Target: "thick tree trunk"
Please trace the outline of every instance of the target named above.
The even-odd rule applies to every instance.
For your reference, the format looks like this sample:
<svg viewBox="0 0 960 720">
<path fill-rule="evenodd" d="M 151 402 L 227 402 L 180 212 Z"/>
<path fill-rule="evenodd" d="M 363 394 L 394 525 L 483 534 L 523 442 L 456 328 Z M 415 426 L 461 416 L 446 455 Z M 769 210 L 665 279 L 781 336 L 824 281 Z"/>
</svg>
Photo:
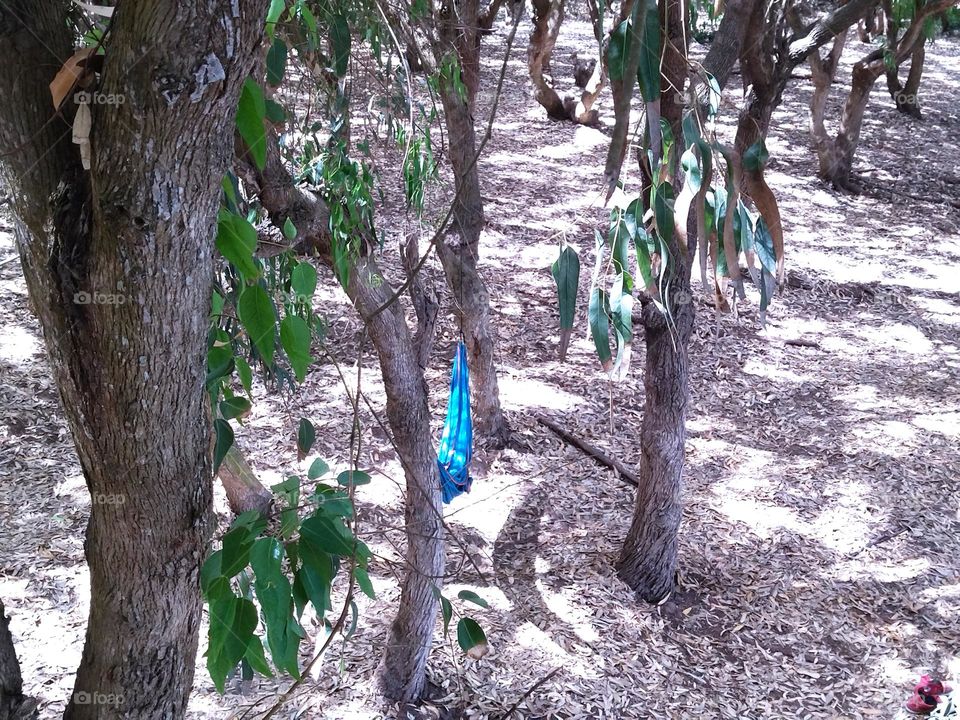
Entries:
<svg viewBox="0 0 960 720">
<path fill-rule="evenodd" d="M 643 308 L 643 323 L 646 342 L 645 397 L 644 414 L 640 430 L 641 458 L 639 472 L 640 481 L 633 518 L 618 561 L 618 575 L 646 601 L 657 603 L 673 590 L 677 556 L 677 532 L 682 513 L 681 488 L 685 454 L 685 422 L 688 397 L 688 345 L 693 326 L 694 314 L 692 302 L 674 307 L 675 337 L 658 309 L 650 302 Z M 685 284 L 689 294 L 689 267 L 687 263 Z"/>
<path fill-rule="evenodd" d="M 495 361 L 496 343 L 490 309 L 489 295 L 478 271 L 479 243 L 484 223 L 484 217 L 476 152 L 476 134 L 473 115 L 479 80 L 480 38 L 476 31 L 477 0 L 461 0 L 456 3 L 457 13 L 448 12 L 442 21 L 441 32 L 448 45 L 455 48 L 461 63 L 461 72 L 466 92 L 465 99 L 450 82 L 441 82 L 440 92 L 448 135 L 448 153 L 455 180 L 456 198 L 451 226 L 438 245 L 438 252 L 453 298 L 468 350 L 468 361 L 471 377 L 474 422 L 477 433 L 499 446 L 508 440 L 509 428 L 501 411 Z"/>
<path fill-rule="evenodd" d="M 851 178 L 853 159 L 859 140 L 863 119 L 872 89 L 882 71 L 882 61 L 871 63 L 860 61 L 854 66 L 850 91 L 844 105 L 837 134 L 827 160 L 828 174 L 826 178 L 839 188 L 852 189 Z"/>
<path fill-rule="evenodd" d="M 0 600 L 0 720 L 29 720 L 37 716 L 37 705 L 34 700 L 23 695 L 22 678 L 20 668 L 9 627 L 9 620 L 5 614 L 5 610 L 2 600 Z"/>
<path fill-rule="evenodd" d="M 352 267 L 345 290 L 361 315 L 379 358 L 387 399 L 387 418 L 406 475 L 405 526 L 408 545 L 406 559 L 407 571 L 402 584 L 400 604 L 378 673 L 383 691 L 390 699 L 413 702 L 422 694 L 426 681 L 425 669 L 433 637 L 438 602 L 433 590 L 443 584 L 443 529 L 439 471 L 432 440 L 427 391 L 418 357 L 401 303 L 371 256 L 361 256 Z M 315 251 L 329 268 L 333 266 L 328 210 L 318 196 L 295 185 L 280 156 L 276 137 L 268 137 L 266 166 L 262 172 L 247 166 L 246 177 L 278 229 L 290 217 L 297 229 L 296 248 L 311 254 Z M 375 241 L 363 243 L 368 250 L 376 245 Z"/>
<path fill-rule="evenodd" d="M 740 55 L 747 30 L 748 22 L 760 0 L 728 0 L 721 22 L 703 62 L 703 67 L 715 77 L 720 87 L 724 87 Z"/>
<path fill-rule="evenodd" d="M 557 39 L 564 16 L 564 9 L 565 0 L 532 0 L 533 20 L 533 28 L 528 45 L 528 70 L 535 92 L 535 98 L 545 109 L 551 118 L 559 120 L 568 119 L 568 114 L 564 107 L 563 101 L 544 75 L 544 69 L 548 64 Z"/>
<path fill-rule="evenodd" d="M 193 680 L 200 618 L 199 570 L 209 536 L 212 477 L 209 410 L 204 393 L 207 323 L 213 280 L 213 244 L 220 178 L 227 167 L 237 100 L 262 32 L 266 0 L 198 0 L 171 6 L 152 3 L 122 4 L 113 21 L 99 91 L 124 102 L 93 105 L 92 166 L 86 173 L 59 120 L 45 126 L 53 111 L 47 84 L 71 50 L 64 2 L 13 2 L 0 11 L 0 55 L 7 70 L 0 79 L 5 96 L 19 99 L 0 110 L 2 147 L 19 149 L 5 158 L 6 179 L 15 197 L 16 237 L 32 305 L 39 318 L 52 367 L 93 502 L 84 550 L 90 570 L 91 602 L 84 651 L 66 718 L 183 718 Z"/>
</svg>

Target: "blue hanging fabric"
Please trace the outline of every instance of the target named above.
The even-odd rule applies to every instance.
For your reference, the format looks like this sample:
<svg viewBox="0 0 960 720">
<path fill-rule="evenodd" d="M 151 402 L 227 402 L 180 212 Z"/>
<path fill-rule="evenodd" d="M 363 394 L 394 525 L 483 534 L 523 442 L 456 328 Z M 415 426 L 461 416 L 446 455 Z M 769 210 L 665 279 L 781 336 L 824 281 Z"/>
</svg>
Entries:
<svg viewBox="0 0 960 720">
<path fill-rule="evenodd" d="M 465 344 L 460 340 L 453 364 L 447 413 L 438 452 L 438 464 L 440 472 L 443 502 L 448 503 L 454 498 L 464 492 L 469 492 L 472 480 L 468 473 L 472 455 L 472 424 L 470 402 L 469 375 Z"/>
</svg>

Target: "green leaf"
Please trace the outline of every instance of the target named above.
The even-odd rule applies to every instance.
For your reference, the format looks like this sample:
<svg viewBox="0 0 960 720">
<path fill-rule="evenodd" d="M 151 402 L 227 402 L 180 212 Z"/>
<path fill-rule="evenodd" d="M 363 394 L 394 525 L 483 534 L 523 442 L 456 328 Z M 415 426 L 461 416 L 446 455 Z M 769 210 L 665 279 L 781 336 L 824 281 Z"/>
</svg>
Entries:
<svg viewBox="0 0 960 720">
<path fill-rule="evenodd" d="M 222 539 L 221 558 L 221 575 L 226 578 L 232 578 L 243 570 L 250 562 L 250 552 L 253 545 L 253 537 L 249 529 L 245 527 L 235 527 L 226 533 Z"/>
<path fill-rule="evenodd" d="M 227 420 L 244 417 L 251 411 L 251 404 L 249 400 L 243 397 L 233 397 L 220 402 L 219 406 L 222 417 Z"/>
<path fill-rule="evenodd" d="M 638 86 L 643 100 L 648 103 L 660 98 L 660 26 L 657 0 L 635 0 L 643 3 L 642 13 L 643 19 L 643 26 L 641 36 L 641 52 L 640 61 L 637 72 Z"/>
<path fill-rule="evenodd" d="M 339 521 L 335 522 L 326 517 L 314 516 L 305 520 L 301 526 L 301 544 L 306 543 L 311 547 L 329 554 L 344 557 L 350 557 L 354 555 L 354 545 L 357 541 L 346 527 Z"/>
<path fill-rule="evenodd" d="M 285 8 L 285 0 L 271 0 L 266 19 L 266 28 L 269 37 L 272 37 L 275 31 L 275 26 L 279 19 Z"/>
<path fill-rule="evenodd" d="M 448 636 L 449 627 L 453 614 L 453 607 L 449 600 L 444 596 L 435 585 L 432 589 L 435 597 L 439 600 L 443 622 L 444 630 L 444 636 Z"/>
<path fill-rule="evenodd" d="M 241 216 L 222 209 L 218 216 L 217 236 L 215 242 L 218 251 L 247 279 L 254 279 L 259 273 L 259 268 L 253 256 L 257 243 L 257 234 L 255 229 L 247 219 Z"/>
<path fill-rule="evenodd" d="M 459 598 L 465 601 L 470 602 L 484 608 L 489 608 L 488 602 L 474 592 L 469 590 L 461 590 L 458 594 Z"/>
<path fill-rule="evenodd" d="M 330 24 L 330 40 L 333 59 L 333 70 L 338 77 L 342 77 L 346 74 L 349 60 L 351 41 L 350 30 L 345 16 L 341 14 L 333 15 Z"/>
<path fill-rule="evenodd" d="M 282 82 L 287 62 L 287 55 L 288 51 L 287 46 L 283 39 L 277 37 L 273 41 L 267 54 L 266 59 L 266 74 L 267 82 L 273 86 L 277 86 Z"/>
<path fill-rule="evenodd" d="M 654 279 L 652 271 L 651 253 L 650 249 L 651 243 L 651 239 L 649 234 L 643 226 L 638 226 L 638 230 L 635 242 L 635 250 L 636 254 L 638 271 L 643 281 L 646 288 L 650 288 L 654 286 Z"/>
<path fill-rule="evenodd" d="M 312 463 L 308 471 L 308 479 L 314 480 L 329 472 L 329 466 L 324 460 L 317 458 Z"/>
<path fill-rule="evenodd" d="M 366 472 L 355 470 L 348 470 L 340 473 L 337 478 L 337 483 L 342 486 L 349 487 L 350 485 L 357 486 L 367 485 L 371 483 L 371 476 Z"/>
<path fill-rule="evenodd" d="M 266 159 L 266 132 L 264 124 L 266 109 L 263 92 L 259 85 L 251 78 L 247 78 L 242 88 L 237 111 L 236 126 L 248 149 L 258 169 L 263 170 Z"/>
<path fill-rule="evenodd" d="M 237 306 L 238 316 L 252 342 L 259 352 L 267 366 L 272 366 L 276 340 L 276 317 L 273 304 L 269 296 L 262 287 L 255 285 L 245 288 L 241 295 Z"/>
<path fill-rule="evenodd" d="M 761 170 L 765 167 L 770 156 L 762 137 L 744 151 L 742 158 L 742 165 L 745 170 L 756 172 Z"/>
<path fill-rule="evenodd" d="M 611 81 L 618 81 L 622 79 L 624 70 L 624 64 L 627 53 L 627 49 L 629 20 L 624 20 L 611 32 L 607 55 L 608 73 Z"/>
<path fill-rule="evenodd" d="M 458 622 L 457 629 L 457 635 L 458 643 L 463 650 L 471 657 L 478 659 L 487 653 L 487 640 L 484 632 L 480 625 L 474 620 L 468 617 L 464 617 Z"/>
<path fill-rule="evenodd" d="M 316 435 L 314 426 L 308 419 L 302 418 L 299 423 L 297 437 L 297 446 L 299 459 L 303 460 L 310 451 L 315 441 Z M 311 474 L 310 479 L 315 479 Z"/>
<path fill-rule="evenodd" d="M 216 475 L 223 460 L 232 445 L 234 441 L 234 433 L 229 423 L 221 418 L 217 418 L 214 422 L 215 437 L 214 462 L 214 474 Z"/>
<path fill-rule="evenodd" d="M 304 381 L 307 369 L 312 361 L 310 354 L 311 334 L 308 325 L 299 317 L 290 314 L 281 322 L 280 335 L 281 344 L 285 351 L 299 383 Z"/>
<path fill-rule="evenodd" d="M 285 480 L 270 487 L 271 491 L 283 500 L 287 506 L 295 508 L 299 503 L 301 488 L 301 482 L 299 477 L 295 476 L 290 476 Z"/>
<path fill-rule="evenodd" d="M 294 224 L 291 219 L 287 217 L 283 225 L 282 231 L 284 236 L 289 240 L 293 240 L 296 238 L 297 230 Z"/>
<path fill-rule="evenodd" d="M 299 673 L 297 658 L 297 648 L 299 641 L 295 633 L 291 633 L 292 593 L 290 583 L 282 569 L 283 550 L 278 540 L 270 536 L 256 540 L 250 555 L 250 563 L 255 575 L 254 587 L 263 615 L 267 632 L 267 643 L 275 665 L 295 676 Z"/>
<path fill-rule="evenodd" d="M 705 72 L 708 88 L 708 119 L 712 120 L 716 116 L 719 111 L 722 93 L 718 82 L 714 76 L 706 70 Z"/>
<path fill-rule="evenodd" d="M 560 318 L 560 327 L 564 329 L 573 328 L 580 271 L 580 260 L 575 250 L 568 245 L 561 252 L 557 260 L 550 268 L 558 289 L 559 308 Z"/>
<path fill-rule="evenodd" d="M 371 599 L 376 599 L 376 597 L 372 583 L 366 570 L 360 567 L 354 567 L 354 576 L 358 585 L 363 593 Z"/>
<path fill-rule="evenodd" d="M 602 288 L 596 287 L 591 292 L 588 313 L 589 322 L 591 333 L 599 359 L 604 370 L 608 370 L 612 362 L 609 341 L 609 302 L 607 294 Z"/>
<path fill-rule="evenodd" d="M 257 624 L 257 613 L 256 608 L 251 601 L 232 596 L 218 599 L 210 603 L 209 616 L 210 623 L 208 635 L 207 666 L 214 683 L 220 693 L 224 693 L 226 676 L 234 670 L 246 653 Z"/>
<path fill-rule="evenodd" d="M 272 671 L 266 660 L 262 643 L 259 637 L 253 635 L 249 640 L 246 652 L 244 658 L 250 665 L 254 671 L 264 676 L 273 677 Z"/>
<path fill-rule="evenodd" d="M 274 124 L 283 124 L 286 120 L 286 112 L 283 107 L 283 106 L 271 98 L 265 98 L 265 114 L 268 121 Z"/>
<path fill-rule="evenodd" d="M 674 234 L 674 193 L 671 185 L 665 182 L 651 187 L 652 203 L 657 233 L 662 240 L 668 244 L 672 241 Z"/>
<path fill-rule="evenodd" d="M 213 344 L 209 349 L 207 355 L 207 368 L 206 383 L 208 387 L 213 383 L 223 377 L 227 376 L 232 372 L 234 365 L 234 357 L 232 348 L 228 345 Z"/>
<path fill-rule="evenodd" d="M 237 375 L 241 383 L 241 384 L 248 396 L 252 393 L 252 370 L 247 362 L 244 358 L 237 356 L 235 360 Z"/>
<path fill-rule="evenodd" d="M 776 262 L 772 236 L 765 221 L 762 217 L 759 217 L 754 231 L 753 242 L 755 251 L 763 269 L 775 276 L 776 274 Z"/>
<path fill-rule="evenodd" d="M 301 300 L 308 301 L 313 298 L 317 285 L 317 272 L 313 265 L 308 262 L 299 262 L 294 268 L 291 273 L 291 287 Z"/>
</svg>

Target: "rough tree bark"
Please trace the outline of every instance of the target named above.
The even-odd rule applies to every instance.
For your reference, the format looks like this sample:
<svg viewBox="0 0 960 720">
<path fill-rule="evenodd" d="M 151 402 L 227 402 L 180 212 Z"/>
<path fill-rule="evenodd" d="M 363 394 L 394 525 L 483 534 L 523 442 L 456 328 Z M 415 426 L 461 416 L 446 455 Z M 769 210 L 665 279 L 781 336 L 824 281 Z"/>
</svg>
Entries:
<svg viewBox="0 0 960 720">
<path fill-rule="evenodd" d="M 9 626 L 9 620 L 5 614 L 5 610 L 2 600 L 0 600 L 0 720 L 29 720 L 37 716 L 37 705 L 34 700 L 23 695 L 23 688 L 21 672 Z"/>
<path fill-rule="evenodd" d="M 17 99 L 0 107 L 0 141 L 4 150 L 4 177 L 12 192 L 16 240 L 33 310 L 40 320 L 48 355 L 93 504 L 84 548 L 90 570 L 91 602 L 83 654 L 66 718 L 182 718 L 193 681 L 200 617 L 199 570 L 209 536 L 212 471 L 210 416 L 204 394 L 207 324 L 213 280 L 213 241 L 221 178 L 230 156 L 233 118 L 242 84 L 262 35 L 267 0 L 195 0 L 191 2 L 122 4 L 113 19 L 99 91 L 123 100 L 122 104 L 93 104 L 92 168 L 85 172 L 64 120 L 54 116 L 48 84 L 72 51 L 67 2 L 11 0 L 0 8 L 0 59 L 6 69 L 0 80 L 4 97 Z M 72 98 L 68 98 L 64 115 L 73 116 Z"/>
<path fill-rule="evenodd" d="M 448 138 L 448 153 L 455 180 L 456 198 L 451 226 L 438 243 L 438 254 L 451 291 L 468 350 L 468 361 L 471 377 L 475 430 L 494 445 L 503 445 L 509 438 L 509 428 L 500 406 L 495 359 L 496 341 L 491 317 L 489 295 L 478 270 L 480 236 L 484 225 L 484 216 L 476 154 L 477 147 L 474 114 L 479 83 L 480 34 L 478 30 L 479 0 L 449 0 L 441 9 L 438 28 L 443 47 L 435 48 L 439 60 L 445 48 L 454 50 L 459 58 L 463 88 L 458 88 L 446 78 L 440 82 L 440 92 Z"/>
<path fill-rule="evenodd" d="M 923 118 L 919 98 L 919 88 L 922 77 L 925 55 L 926 42 L 917 42 L 910 56 L 910 66 L 905 84 L 901 83 L 899 77 L 899 66 L 887 69 L 887 84 L 888 90 L 896 105 L 898 111 L 919 120 Z"/>
<path fill-rule="evenodd" d="M 417 701 L 426 686 L 426 667 L 437 615 L 437 599 L 433 591 L 442 585 L 444 566 L 442 507 L 438 467 L 431 432 L 427 390 L 415 345 L 407 326 L 403 308 L 370 253 L 377 243 L 368 237 L 361 256 L 351 269 L 345 290 L 364 321 L 379 358 L 387 399 L 387 419 L 406 475 L 405 524 L 407 539 L 406 572 L 402 585 L 398 613 L 392 625 L 378 675 L 383 692 L 389 698 L 401 701 Z M 333 267 L 328 210 L 319 197 L 306 189 L 297 187 L 281 160 L 275 136 L 268 139 L 267 160 L 263 172 L 247 165 L 243 170 L 278 229 L 290 217 L 298 231 L 295 241 L 300 252 L 315 252 L 328 267 Z"/>
</svg>

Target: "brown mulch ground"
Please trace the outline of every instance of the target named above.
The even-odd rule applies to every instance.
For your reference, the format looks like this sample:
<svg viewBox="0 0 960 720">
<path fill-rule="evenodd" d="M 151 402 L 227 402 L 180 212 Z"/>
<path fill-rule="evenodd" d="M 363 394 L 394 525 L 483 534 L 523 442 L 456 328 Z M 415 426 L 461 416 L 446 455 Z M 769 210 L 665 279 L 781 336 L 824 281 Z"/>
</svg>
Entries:
<svg viewBox="0 0 960 720">
<path fill-rule="evenodd" d="M 808 88 L 796 79 L 774 120 L 769 177 L 785 218 L 790 281 L 760 330 L 755 298 L 745 304 L 739 323 L 701 307 L 691 353 L 692 394 L 678 590 L 657 609 L 639 604 L 611 569 L 631 516 L 633 491 L 532 420 L 543 412 L 631 465 L 638 461 L 637 436 L 643 403 L 642 362 L 616 387 L 611 431 L 610 391 L 585 337 L 586 287 L 582 287 L 578 332 L 565 365 L 556 361 L 554 291 L 548 270 L 562 238 L 581 249 L 585 281 L 592 258 L 592 232 L 604 216 L 599 184 L 606 132 L 547 121 L 529 96 L 522 47 L 511 61 L 494 138 L 481 164 L 488 221 L 481 267 L 493 297 L 500 345 L 501 392 L 520 446 L 497 454 L 480 450 L 474 491 L 448 506 L 447 521 L 459 539 L 448 551 L 448 596 L 469 587 L 489 601 L 491 610 L 469 610 L 486 628 L 492 651 L 480 661 L 467 660 L 438 633 L 431 660 L 434 697 L 421 711 L 426 717 L 497 718 L 554 668 L 560 670 L 521 703 L 517 718 L 890 718 L 917 674 L 930 668 L 960 679 L 960 308 L 956 267 L 960 257 L 960 213 L 946 201 L 960 199 L 960 123 L 954 90 L 960 67 L 960 43 L 942 39 L 928 50 L 923 93 L 924 123 L 899 115 L 878 86 L 864 127 L 857 170 L 892 191 L 858 198 L 840 194 L 818 182 L 806 137 Z M 89 503 L 26 297 L 7 224 L 0 239 L 0 293 L 6 309 L 0 322 L 0 595 L 7 605 L 29 693 L 42 698 L 44 718 L 61 714 L 80 655 L 88 600 L 81 542 Z M 362 604 L 359 630 L 348 643 L 335 645 L 280 718 L 394 718 L 398 712 L 377 702 L 371 679 L 399 592 L 392 569 L 402 546 L 401 471 L 385 437 L 367 412 L 364 462 L 378 472 L 360 497 L 360 534 L 378 554 L 372 568 L 378 600 Z M 303 470 L 291 441 L 302 413 L 317 426 L 319 453 L 333 464 L 345 461 L 351 420 L 332 357 L 354 378 L 360 324 L 342 294 L 327 281 L 316 298 L 330 319 L 329 352 L 297 396 L 261 395 L 239 439 L 266 484 Z M 221 718 L 271 696 L 289 681 L 263 681 L 216 696 L 200 656 L 191 718 Z M 428 375 L 438 424 L 442 415 L 455 328 L 448 313 Z M 586 24 L 566 24 L 553 63 L 557 76 L 568 75 L 569 54 L 592 41 Z M 487 42 L 486 85 L 492 85 L 503 51 L 503 29 Z M 383 406 L 375 359 L 362 357 L 365 388 L 376 406 Z M 384 227 L 389 266 L 409 218 Z M 840 78 L 864 49 L 850 44 Z M 431 260 L 427 274 L 439 283 L 440 269 Z"/>
</svg>

